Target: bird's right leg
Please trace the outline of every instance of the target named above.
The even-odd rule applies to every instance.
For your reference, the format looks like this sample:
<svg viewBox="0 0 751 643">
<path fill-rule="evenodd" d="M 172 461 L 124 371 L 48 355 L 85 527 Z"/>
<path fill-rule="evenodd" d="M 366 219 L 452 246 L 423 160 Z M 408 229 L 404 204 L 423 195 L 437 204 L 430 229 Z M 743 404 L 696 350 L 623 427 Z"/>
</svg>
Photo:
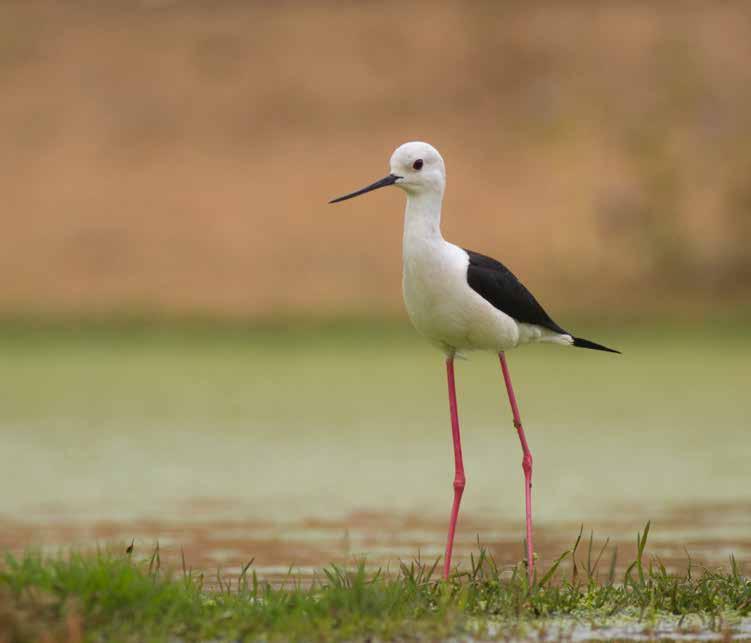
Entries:
<svg viewBox="0 0 751 643">
<path fill-rule="evenodd" d="M 454 496 L 450 519 L 444 564 L 444 579 L 448 579 L 450 570 L 454 537 L 461 499 L 465 485 L 465 478 L 463 464 L 455 385 L 454 368 L 454 358 L 452 354 L 446 361 L 449 399 L 455 466 L 455 475 L 453 484 Z"/>
</svg>

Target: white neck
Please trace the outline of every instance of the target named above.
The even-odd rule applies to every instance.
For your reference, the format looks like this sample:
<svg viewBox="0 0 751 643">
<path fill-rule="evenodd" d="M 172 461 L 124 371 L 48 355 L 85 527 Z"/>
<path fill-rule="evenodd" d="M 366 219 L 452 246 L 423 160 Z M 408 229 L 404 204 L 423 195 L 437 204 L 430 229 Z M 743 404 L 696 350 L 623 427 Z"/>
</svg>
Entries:
<svg viewBox="0 0 751 643">
<path fill-rule="evenodd" d="M 429 243 L 443 240 L 440 229 L 441 209 L 443 194 L 439 192 L 424 192 L 420 194 L 407 194 L 407 202 L 405 212 L 403 245 L 405 250 L 411 245 L 418 243 Z"/>
</svg>

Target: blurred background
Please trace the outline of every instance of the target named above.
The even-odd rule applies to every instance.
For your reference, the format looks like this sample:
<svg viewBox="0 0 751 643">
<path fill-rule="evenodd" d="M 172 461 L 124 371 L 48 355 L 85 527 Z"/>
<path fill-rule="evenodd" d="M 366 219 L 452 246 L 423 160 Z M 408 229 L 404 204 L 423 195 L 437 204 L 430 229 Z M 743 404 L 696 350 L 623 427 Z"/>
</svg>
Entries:
<svg viewBox="0 0 751 643">
<path fill-rule="evenodd" d="M 402 193 L 388 189 L 337 208 L 326 201 L 384 175 L 391 150 L 406 140 L 427 140 L 440 148 L 449 169 L 443 232 L 458 244 L 499 257 L 517 273 L 563 326 L 625 351 L 621 358 L 545 347 L 523 349 L 509 356 L 536 464 L 536 509 L 543 557 L 584 523 L 617 540 L 651 517 L 661 527 L 667 555 L 687 544 L 709 557 L 751 552 L 749 359 L 751 355 L 751 9 L 746 2 L 475 2 L 375 3 L 124 0 L 108 2 L 3 2 L 0 6 L 0 481 L 0 546 L 7 548 L 98 541 L 154 541 L 184 547 L 198 564 L 232 564 L 251 554 L 267 572 L 366 552 L 376 559 L 441 552 L 453 469 L 442 359 L 409 328 L 401 303 Z M 458 547 L 466 553 L 481 537 L 506 561 L 520 558 L 523 497 L 518 446 L 493 356 L 473 356 L 458 372 L 468 478 Z"/>
</svg>

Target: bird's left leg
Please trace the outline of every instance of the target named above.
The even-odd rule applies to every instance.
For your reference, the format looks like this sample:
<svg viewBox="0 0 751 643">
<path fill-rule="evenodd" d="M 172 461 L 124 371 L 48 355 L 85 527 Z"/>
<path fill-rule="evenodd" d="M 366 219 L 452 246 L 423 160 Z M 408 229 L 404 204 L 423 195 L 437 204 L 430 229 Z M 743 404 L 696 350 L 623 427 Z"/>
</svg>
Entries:
<svg viewBox="0 0 751 643">
<path fill-rule="evenodd" d="M 501 367 L 513 416 L 513 421 L 519 437 L 523 453 L 522 467 L 524 472 L 525 482 L 525 506 L 527 553 L 527 563 L 530 582 L 532 582 L 534 569 L 532 530 L 532 508 L 531 504 L 532 478 L 532 455 L 528 445 L 522 425 L 519 411 L 512 384 L 510 374 L 504 352 L 500 352 L 499 355 Z"/>
</svg>

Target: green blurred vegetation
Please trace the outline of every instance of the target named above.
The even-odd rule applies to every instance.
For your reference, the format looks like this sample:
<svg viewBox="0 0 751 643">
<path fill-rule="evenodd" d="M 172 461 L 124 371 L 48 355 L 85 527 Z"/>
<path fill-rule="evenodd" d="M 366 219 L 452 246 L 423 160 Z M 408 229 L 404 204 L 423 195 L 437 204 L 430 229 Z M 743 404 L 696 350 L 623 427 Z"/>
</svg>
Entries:
<svg viewBox="0 0 751 643">
<path fill-rule="evenodd" d="M 156 510 L 151 506 L 201 496 L 236 499 L 260 515 L 297 517 L 366 508 L 382 509 L 385 497 L 400 510 L 418 509 L 442 515 L 451 467 L 443 358 L 404 322 L 289 323 L 285 326 L 197 322 L 174 323 L 134 321 L 109 323 L 34 324 L 5 322 L 0 333 L 0 484 L 17 486 L 16 493 L 6 497 L 0 511 L 21 511 L 36 505 L 84 508 L 89 503 L 104 515 Z M 695 323 L 596 327 L 563 320 L 580 334 L 623 350 L 621 357 L 556 346 L 526 346 L 509 353 L 509 361 L 536 464 L 537 510 L 541 520 L 561 520 L 577 502 L 577 517 L 606 515 L 616 506 L 640 506 L 647 517 L 662 503 L 738 502 L 749 499 L 745 473 L 751 447 L 747 438 L 751 404 L 745 390 L 751 353 L 751 331 L 743 318 Z M 469 488 L 465 504 L 469 513 L 492 509 L 494 515 L 513 520 L 518 517 L 519 454 L 496 358 L 474 353 L 456 367 Z M 27 462 L 36 462 L 35 476 L 28 476 Z"/>
</svg>

